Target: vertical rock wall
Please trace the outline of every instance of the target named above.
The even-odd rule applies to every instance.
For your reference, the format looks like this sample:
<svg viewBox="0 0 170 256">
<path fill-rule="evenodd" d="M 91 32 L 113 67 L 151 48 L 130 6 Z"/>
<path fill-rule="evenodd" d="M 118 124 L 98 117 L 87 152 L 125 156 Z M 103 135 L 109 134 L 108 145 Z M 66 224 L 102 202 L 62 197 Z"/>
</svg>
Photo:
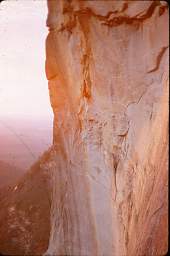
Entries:
<svg viewBox="0 0 170 256">
<path fill-rule="evenodd" d="M 54 114 L 54 149 L 51 153 L 51 161 L 46 165 L 51 171 L 52 196 L 51 217 L 51 230 L 49 246 L 46 254 L 55 255 L 94 256 L 104 255 L 108 256 L 137 255 L 163 255 L 167 250 L 167 187 L 168 115 L 168 7 L 165 1 L 82 1 L 50 0 L 48 4 L 49 11 L 47 22 L 49 32 L 46 42 L 46 72 L 49 83 L 50 98 Z"/>
</svg>

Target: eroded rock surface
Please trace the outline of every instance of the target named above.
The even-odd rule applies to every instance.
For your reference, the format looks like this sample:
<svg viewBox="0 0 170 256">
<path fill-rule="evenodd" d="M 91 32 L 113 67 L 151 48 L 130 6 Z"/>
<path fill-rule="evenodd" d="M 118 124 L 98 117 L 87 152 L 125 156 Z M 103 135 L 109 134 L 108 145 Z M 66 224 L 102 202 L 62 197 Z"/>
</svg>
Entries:
<svg viewBox="0 0 170 256">
<path fill-rule="evenodd" d="M 49 83 L 49 88 L 51 103 L 54 113 L 54 150 L 51 154 L 51 159 L 45 166 L 50 170 L 52 183 L 51 232 L 47 255 L 64 255 L 85 256 L 104 255 L 108 256 L 163 255 L 167 250 L 167 183 L 168 87 L 168 7 L 166 2 L 162 1 L 48 1 L 49 13 L 47 23 L 50 31 L 46 43 L 47 58 L 46 63 L 46 72 Z"/>
</svg>

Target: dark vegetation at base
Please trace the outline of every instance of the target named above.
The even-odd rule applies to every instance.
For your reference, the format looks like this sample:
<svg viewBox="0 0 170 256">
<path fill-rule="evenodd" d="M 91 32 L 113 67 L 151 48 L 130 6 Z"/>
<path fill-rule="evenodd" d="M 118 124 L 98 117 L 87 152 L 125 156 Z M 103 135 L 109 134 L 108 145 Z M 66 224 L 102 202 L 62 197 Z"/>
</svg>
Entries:
<svg viewBox="0 0 170 256">
<path fill-rule="evenodd" d="M 50 193 L 49 172 L 43 168 L 43 164 L 50 158 L 50 154 L 51 148 L 45 152 L 20 180 L 18 183 L 12 186 L 8 186 L 0 191 L 0 217 L 1 221 L 0 226 L 0 247 L 1 255 L 41 255 L 47 250 L 50 231 L 50 208 L 51 204 L 50 199 Z"/>
</svg>

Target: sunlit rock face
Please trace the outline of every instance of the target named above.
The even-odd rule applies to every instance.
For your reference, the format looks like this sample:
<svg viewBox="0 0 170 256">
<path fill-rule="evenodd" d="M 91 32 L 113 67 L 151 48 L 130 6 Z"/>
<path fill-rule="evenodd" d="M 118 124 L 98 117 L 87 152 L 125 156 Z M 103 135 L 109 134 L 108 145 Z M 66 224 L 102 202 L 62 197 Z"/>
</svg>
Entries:
<svg viewBox="0 0 170 256">
<path fill-rule="evenodd" d="M 51 219 L 51 233 L 47 255 L 99 256 L 104 255 L 110 256 L 163 255 L 167 250 L 167 193 L 168 109 L 168 9 L 166 1 L 62 1 L 48 1 L 49 12 L 47 22 L 49 29 L 49 34 L 46 41 L 46 72 L 49 83 L 49 92 L 54 115 L 54 149 L 51 155 L 51 161 L 45 166 L 51 170 L 52 192 Z"/>
</svg>

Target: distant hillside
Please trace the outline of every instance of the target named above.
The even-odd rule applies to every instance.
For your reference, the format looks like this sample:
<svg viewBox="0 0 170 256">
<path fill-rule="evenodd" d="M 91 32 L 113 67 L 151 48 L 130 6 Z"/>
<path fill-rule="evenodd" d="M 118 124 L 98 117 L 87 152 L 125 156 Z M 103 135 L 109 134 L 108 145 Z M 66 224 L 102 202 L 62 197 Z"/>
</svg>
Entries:
<svg viewBox="0 0 170 256">
<path fill-rule="evenodd" d="M 52 122 L 48 121 L 34 120 L 30 120 L 19 118 L 21 119 L 6 119 L 0 118 L 0 160 L 9 164 L 13 166 L 16 166 L 22 169 L 23 171 L 29 168 L 35 162 L 38 157 L 42 155 L 44 151 L 48 149 L 48 148 L 52 143 Z"/>
<path fill-rule="evenodd" d="M 5 255 L 42 255 L 47 249 L 50 231 L 50 193 L 49 174 L 46 170 L 42 168 L 42 164 L 48 159 L 50 154 L 47 150 L 43 155 L 30 169 L 14 186 L 3 189 L 0 192 L 0 238 L 0 252 Z"/>
<path fill-rule="evenodd" d="M 10 185 L 15 184 L 20 177 L 21 179 L 21 177 L 24 173 L 25 172 L 21 169 L 17 167 L 11 165 L 5 162 L 1 161 L 0 162 L 0 190 L 3 187 Z"/>
</svg>

